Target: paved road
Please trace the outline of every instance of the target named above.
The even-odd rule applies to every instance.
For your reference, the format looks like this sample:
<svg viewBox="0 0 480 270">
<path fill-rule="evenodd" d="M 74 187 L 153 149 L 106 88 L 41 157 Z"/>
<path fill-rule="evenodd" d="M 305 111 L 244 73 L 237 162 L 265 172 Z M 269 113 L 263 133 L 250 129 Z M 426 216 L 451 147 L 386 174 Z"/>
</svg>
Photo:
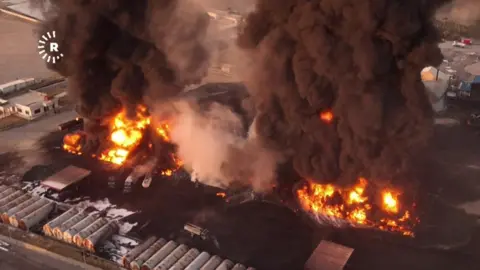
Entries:
<svg viewBox="0 0 480 270">
<path fill-rule="evenodd" d="M 19 247 L 14 246 L 10 246 L 7 251 L 0 250 L 0 269 L 3 270 L 81 270 L 85 268 L 83 268 L 63 262 L 42 254 Z"/>
</svg>

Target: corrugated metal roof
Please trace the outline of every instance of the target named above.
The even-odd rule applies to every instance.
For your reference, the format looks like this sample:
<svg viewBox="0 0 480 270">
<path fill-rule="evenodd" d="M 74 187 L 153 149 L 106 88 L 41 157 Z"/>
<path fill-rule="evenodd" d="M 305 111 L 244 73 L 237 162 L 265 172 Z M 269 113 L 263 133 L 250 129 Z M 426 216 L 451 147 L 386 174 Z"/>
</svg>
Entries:
<svg viewBox="0 0 480 270">
<path fill-rule="evenodd" d="M 48 187 L 59 191 L 81 180 L 90 175 L 91 171 L 71 165 L 42 181 L 41 184 Z"/>
<path fill-rule="evenodd" d="M 459 88 L 462 91 L 471 91 L 471 83 L 469 82 L 462 81 L 461 83 L 460 81 Z"/>
<path fill-rule="evenodd" d="M 322 240 L 306 263 L 305 266 L 305 270 L 342 270 L 345 266 L 350 257 L 354 250 L 351 248 L 342 245 L 327 241 Z"/>
</svg>

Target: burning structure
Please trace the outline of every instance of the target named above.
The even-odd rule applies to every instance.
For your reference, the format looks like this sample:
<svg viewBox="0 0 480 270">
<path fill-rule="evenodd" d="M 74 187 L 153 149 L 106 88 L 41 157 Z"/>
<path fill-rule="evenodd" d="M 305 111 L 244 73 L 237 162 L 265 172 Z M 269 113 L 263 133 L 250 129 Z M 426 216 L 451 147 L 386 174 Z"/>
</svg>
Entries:
<svg viewBox="0 0 480 270">
<path fill-rule="evenodd" d="M 221 107 L 212 108 L 202 115 L 188 102 L 179 102 L 179 95 L 187 85 L 200 82 L 207 71 L 211 52 L 209 45 L 208 16 L 201 6 L 173 0 L 160 3 L 145 0 L 132 2 L 118 0 L 74 2 L 63 0 L 54 2 L 55 10 L 43 25 L 45 29 L 55 28 L 66 56 L 63 61 L 49 67 L 70 78 L 70 94 L 78 101 L 78 112 L 83 118 L 84 130 L 64 137 L 64 150 L 98 159 L 113 168 L 130 167 L 168 177 L 183 166 L 207 176 L 206 184 L 224 187 L 247 185 L 260 192 L 270 192 L 287 186 L 302 209 L 321 223 L 372 227 L 413 237 L 415 225 L 421 222 L 416 214 L 415 189 L 417 185 L 411 157 L 421 150 L 431 133 L 432 109 L 420 77 L 423 67 L 441 64 L 442 57 L 437 46 L 438 35 L 431 21 L 435 9 L 446 0 L 400 4 L 387 0 L 371 2 L 368 6 L 356 1 L 289 1 L 282 3 L 258 0 L 255 10 L 247 17 L 238 39 L 238 45 L 252 60 L 245 79 L 251 107 L 246 125 L 235 112 Z M 289 179 L 277 173 L 277 167 L 290 167 Z M 192 142 L 212 148 L 205 152 L 191 146 Z M 191 154 L 200 151 L 202 156 Z M 212 165 L 212 159 L 220 161 Z"/>
</svg>

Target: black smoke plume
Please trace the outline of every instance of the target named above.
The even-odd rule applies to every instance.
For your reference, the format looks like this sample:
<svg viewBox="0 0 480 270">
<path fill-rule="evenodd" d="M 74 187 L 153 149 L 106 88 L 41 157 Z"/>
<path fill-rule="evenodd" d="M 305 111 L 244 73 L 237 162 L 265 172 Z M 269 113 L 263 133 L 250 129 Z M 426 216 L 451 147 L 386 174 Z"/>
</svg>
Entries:
<svg viewBox="0 0 480 270">
<path fill-rule="evenodd" d="M 248 16 L 238 39 L 239 46 L 252 56 L 251 72 L 246 81 L 257 111 L 256 128 L 265 145 L 291 157 L 296 171 L 303 177 L 319 182 L 336 182 L 340 185 L 349 185 L 360 176 L 383 181 L 404 179 L 410 167 L 410 157 L 423 148 L 432 132 L 432 109 L 420 76 L 421 70 L 427 66 L 438 66 L 443 59 L 437 44 L 440 38 L 432 22 L 436 10 L 448 0 L 286 0 L 282 1 L 258 0 L 255 11 Z M 329 123 L 321 120 L 319 114 L 332 111 L 335 119 Z"/>
<path fill-rule="evenodd" d="M 210 56 L 206 43 L 206 34 L 209 23 L 209 16 L 201 6 L 192 1 L 180 0 L 49 0 L 50 4 L 31 0 L 35 7 L 43 6 L 47 10 L 46 21 L 42 24 L 40 33 L 55 30 L 61 52 L 65 55 L 59 63 L 49 65 L 50 68 L 67 77 L 69 81 L 69 95 L 76 101 L 78 113 L 87 119 L 85 127 L 89 135 L 89 143 L 99 141 L 104 130 L 105 120 L 123 108 L 132 113 L 137 104 L 148 104 L 177 95 L 187 85 L 200 82 L 207 72 Z"/>
</svg>

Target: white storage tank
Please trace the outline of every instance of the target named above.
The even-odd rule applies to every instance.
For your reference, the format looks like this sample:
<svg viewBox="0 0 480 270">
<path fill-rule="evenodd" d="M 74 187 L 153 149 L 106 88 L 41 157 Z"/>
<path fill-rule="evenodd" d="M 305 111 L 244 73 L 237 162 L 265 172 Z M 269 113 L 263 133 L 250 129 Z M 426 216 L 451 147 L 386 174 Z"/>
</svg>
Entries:
<svg viewBox="0 0 480 270">
<path fill-rule="evenodd" d="M 130 268 L 133 270 L 140 270 L 140 269 L 143 265 L 149 258 L 163 247 L 167 242 L 165 239 L 161 238 L 154 243 L 154 244 L 149 247 L 130 263 Z"/>
<path fill-rule="evenodd" d="M 210 258 L 210 254 L 206 252 L 202 252 L 184 269 L 187 270 L 197 270 L 201 268 Z"/>
<path fill-rule="evenodd" d="M 63 232 L 63 239 L 66 243 L 73 244 L 73 237 L 78 233 L 93 223 L 98 218 L 98 214 L 94 213 L 89 215 L 74 225 Z"/>
<path fill-rule="evenodd" d="M 50 202 L 45 205 L 26 216 L 22 218 L 19 222 L 18 227 L 24 230 L 28 230 L 32 227 L 37 224 L 41 221 L 47 218 L 48 215 L 52 212 L 55 207 L 55 203 L 51 202 Z"/>
<path fill-rule="evenodd" d="M 43 226 L 43 231 L 45 235 L 49 236 L 53 236 L 52 228 L 54 228 L 60 225 L 70 218 L 72 217 L 79 212 L 79 208 L 73 207 L 68 210 L 48 223 Z"/>
<path fill-rule="evenodd" d="M 159 250 L 149 259 L 144 263 L 141 269 L 144 270 L 152 270 L 157 265 L 173 251 L 178 245 L 177 243 L 171 240 L 164 246 Z"/>
<path fill-rule="evenodd" d="M 30 205 L 31 205 L 40 199 L 39 197 L 32 197 L 23 202 L 18 204 L 12 208 L 11 208 L 8 210 L 1 213 L 2 217 L 2 221 L 6 224 L 9 224 L 9 220 L 10 216 L 11 216 L 25 208 Z"/>
<path fill-rule="evenodd" d="M 78 213 L 53 229 L 53 235 L 59 240 L 63 240 L 63 233 L 70 228 L 85 218 L 88 214 L 84 211 L 79 213 Z"/>
<path fill-rule="evenodd" d="M 177 261 L 169 270 L 182 270 L 186 268 L 200 253 L 198 249 L 192 248 Z"/>
<path fill-rule="evenodd" d="M 181 244 L 157 265 L 154 269 L 157 270 L 169 270 L 169 268 L 175 264 L 182 256 L 186 254 L 189 249 L 187 245 Z"/>
<path fill-rule="evenodd" d="M 231 261 L 227 259 L 226 259 L 222 261 L 219 266 L 214 269 L 216 270 L 230 270 L 234 265 L 235 264 Z"/>
<path fill-rule="evenodd" d="M 141 243 L 131 250 L 124 256 L 122 258 L 122 264 L 125 268 L 129 268 L 131 262 L 135 259 L 150 246 L 157 240 L 157 237 L 153 236 L 151 237 L 150 237 L 145 241 Z"/>
<path fill-rule="evenodd" d="M 247 268 L 243 265 L 239 263 L 238 263 L 231 269 L 234 270 L 246 270 Z"/>
<path fill-rule="evenodd" d="M 216 255 L 214 255 L 199 269 L 202 270 L 214 270 L 220 265 L 223 260 L 220 256 Z"/>
</svg>

